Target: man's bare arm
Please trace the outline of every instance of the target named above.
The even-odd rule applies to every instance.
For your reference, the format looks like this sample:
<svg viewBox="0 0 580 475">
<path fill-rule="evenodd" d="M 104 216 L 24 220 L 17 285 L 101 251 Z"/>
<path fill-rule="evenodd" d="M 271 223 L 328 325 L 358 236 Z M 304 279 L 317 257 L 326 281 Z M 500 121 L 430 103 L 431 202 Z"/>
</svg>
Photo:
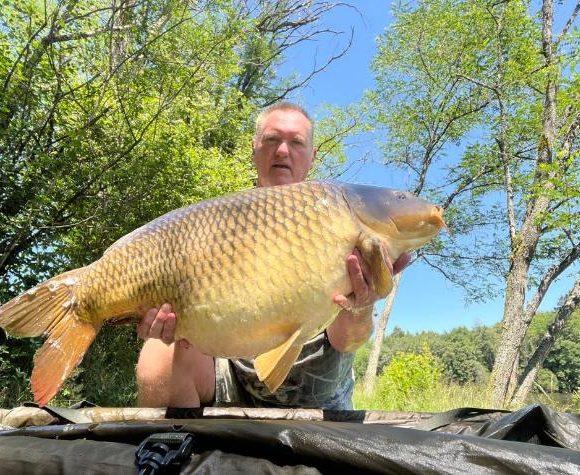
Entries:
<svg viewBox="0 0 580 475">
<path fill-rule="evenodd" d="M 354 352 L 367 341 L 373 330 L 373 312 L 374 304 L 379 298 L 372 290 L 370 269 L 363 259 L 359 251 L 355 249 L 355 251 L 347 257 L 347 268 L 354 292 L 349 296 L 339 295 L 334 297 L 334 302 L 343 308 L 335 320 L 326 330 L 328 338 L 333 348 L 340 352 Z M 404 253 L 392 266 L 388 263 L 394 276 L 409 264 L 411 258 L 410 254 Z"/>
</svg>

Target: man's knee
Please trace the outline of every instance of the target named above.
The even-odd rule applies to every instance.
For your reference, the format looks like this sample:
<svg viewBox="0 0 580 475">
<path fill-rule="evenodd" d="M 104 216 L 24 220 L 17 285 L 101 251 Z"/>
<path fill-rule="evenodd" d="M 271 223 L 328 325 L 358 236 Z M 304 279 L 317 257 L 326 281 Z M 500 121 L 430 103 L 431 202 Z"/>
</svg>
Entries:
<svg viewBox="0 0 580 475">
<path fill-rule="evenodd" d="M 149 339 L 144 344 L 139 356 L 138 362 L 136 368 L 136 377 L 138 389 L 138 402 L 140 406 L 146 406 L 150 407 L 161 406 L 166 406 L 169 402 L 172 373 L 172 364 L 174 349 L 174 345 L 166 345 L 159 340 Z"/>
<path fill-rule="evenodd" d="M 157 339 L 148 339 L 141 350 L 136 370 L 136 376 L 138 385 L 140 406 L 167 406 L 192 407 L 199 406 L 201 402 L 207 403 L 212 401 L 215 393 L 215 369 L 213 358 L 203 354 L 192 347 L 187 347 L 179 343 L 167 345 Z"/>
<path fill-rule="evenodd" d="M 173 358 L 174 384 L 177 383 L 185 389 L 191 384 L 194 388 L 199 397 L 201 403 L 211 403 L 215 395 L 215 363 L 213 357 L 203 354 L 196 348 L 181 341 L 175 344 L 175 350 Z M 189 383 L 182 383 L 186 381 Z"/>
</svg>

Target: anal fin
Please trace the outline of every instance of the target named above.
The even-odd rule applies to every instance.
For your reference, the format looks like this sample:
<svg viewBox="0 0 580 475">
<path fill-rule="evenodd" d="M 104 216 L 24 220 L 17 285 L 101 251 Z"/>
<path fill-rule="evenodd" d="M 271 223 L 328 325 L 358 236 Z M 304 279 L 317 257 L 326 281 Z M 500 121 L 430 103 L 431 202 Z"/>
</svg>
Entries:
<svg viewBox="0 0 580 475">
<path fill-rule="evenodd" d="M 286 378 L 292 366 L 298 357 L 303 346 L 294 344 L 301 333 L 301 329 L 299 329 L 281 345 L 269 351 L 258 356 L 253 363 L 259 380 L 265 383 L 269 390 L 274 393 Z"/>
</svg>

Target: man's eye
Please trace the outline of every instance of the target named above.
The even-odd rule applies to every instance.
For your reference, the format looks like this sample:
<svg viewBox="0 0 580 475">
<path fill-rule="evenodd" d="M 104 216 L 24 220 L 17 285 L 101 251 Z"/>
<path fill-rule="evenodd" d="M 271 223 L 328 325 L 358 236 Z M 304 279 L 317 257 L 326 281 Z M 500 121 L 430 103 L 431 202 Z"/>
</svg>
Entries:
<svg viewBox="0 0 580 475">
<path fill-rule="evenodd" d="M 274 144 L 278 142 L 278 138 L 276 137 L 266 137 L 265 140 L 266 143 L 270 144 Z"/>
<path fill-rule="evenodd" d="M 294 139 L 292 142 L 293 145 L 300 146 L 304 145 L 304 142 L 302 140 L 298 139 Z"/>
</svg>

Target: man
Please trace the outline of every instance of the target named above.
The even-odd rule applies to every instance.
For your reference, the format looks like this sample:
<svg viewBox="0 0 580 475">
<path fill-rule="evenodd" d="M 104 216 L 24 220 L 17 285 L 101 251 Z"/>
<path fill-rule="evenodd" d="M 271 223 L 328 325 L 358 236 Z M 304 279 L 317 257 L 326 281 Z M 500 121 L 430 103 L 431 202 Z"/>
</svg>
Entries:
<svg viewBox="0 0 580 475">
<path fill-rule="evenodd" d="M 151 407 L 196 407 L 203 405 L 318 407 L 330 409 L 350 409 L 353 385 L 352 370 L 353 352 L 369 338 L 373 328 L 372 313 L 377 296 L 371 289 L 369 269 L 356 248 L 345 260 L 354 291 L 352 295 L 334 297 L 335 303 L 342 308 L 336 319 L 324 332 L 307 343 L 287 378 L 275 394 L 271 394 L 257 378 L 251 362 L 243 360 L 226 360 L 205 355 L 183 340 L 174 342 L 176 316 L 168 303 L 147 311 L 138 328 L 138 335 L 146 340 L 140 355 L 137 367 L 137 380 L 139 388 L 139 405 Z M 253 160 L 258 176 L 258 186 L 274 186 L 295 183 L 305 180 L 316 156 L 316 150 L 313 145 L 313 125 L 307 113 L 296 105 L 284 102 L 269 107 L 258 116 L 253 144 Z M 400 271 L 409 261 L 409 255 L 405 254 L 393 266 L 393 273 Z"/>
</svg>

